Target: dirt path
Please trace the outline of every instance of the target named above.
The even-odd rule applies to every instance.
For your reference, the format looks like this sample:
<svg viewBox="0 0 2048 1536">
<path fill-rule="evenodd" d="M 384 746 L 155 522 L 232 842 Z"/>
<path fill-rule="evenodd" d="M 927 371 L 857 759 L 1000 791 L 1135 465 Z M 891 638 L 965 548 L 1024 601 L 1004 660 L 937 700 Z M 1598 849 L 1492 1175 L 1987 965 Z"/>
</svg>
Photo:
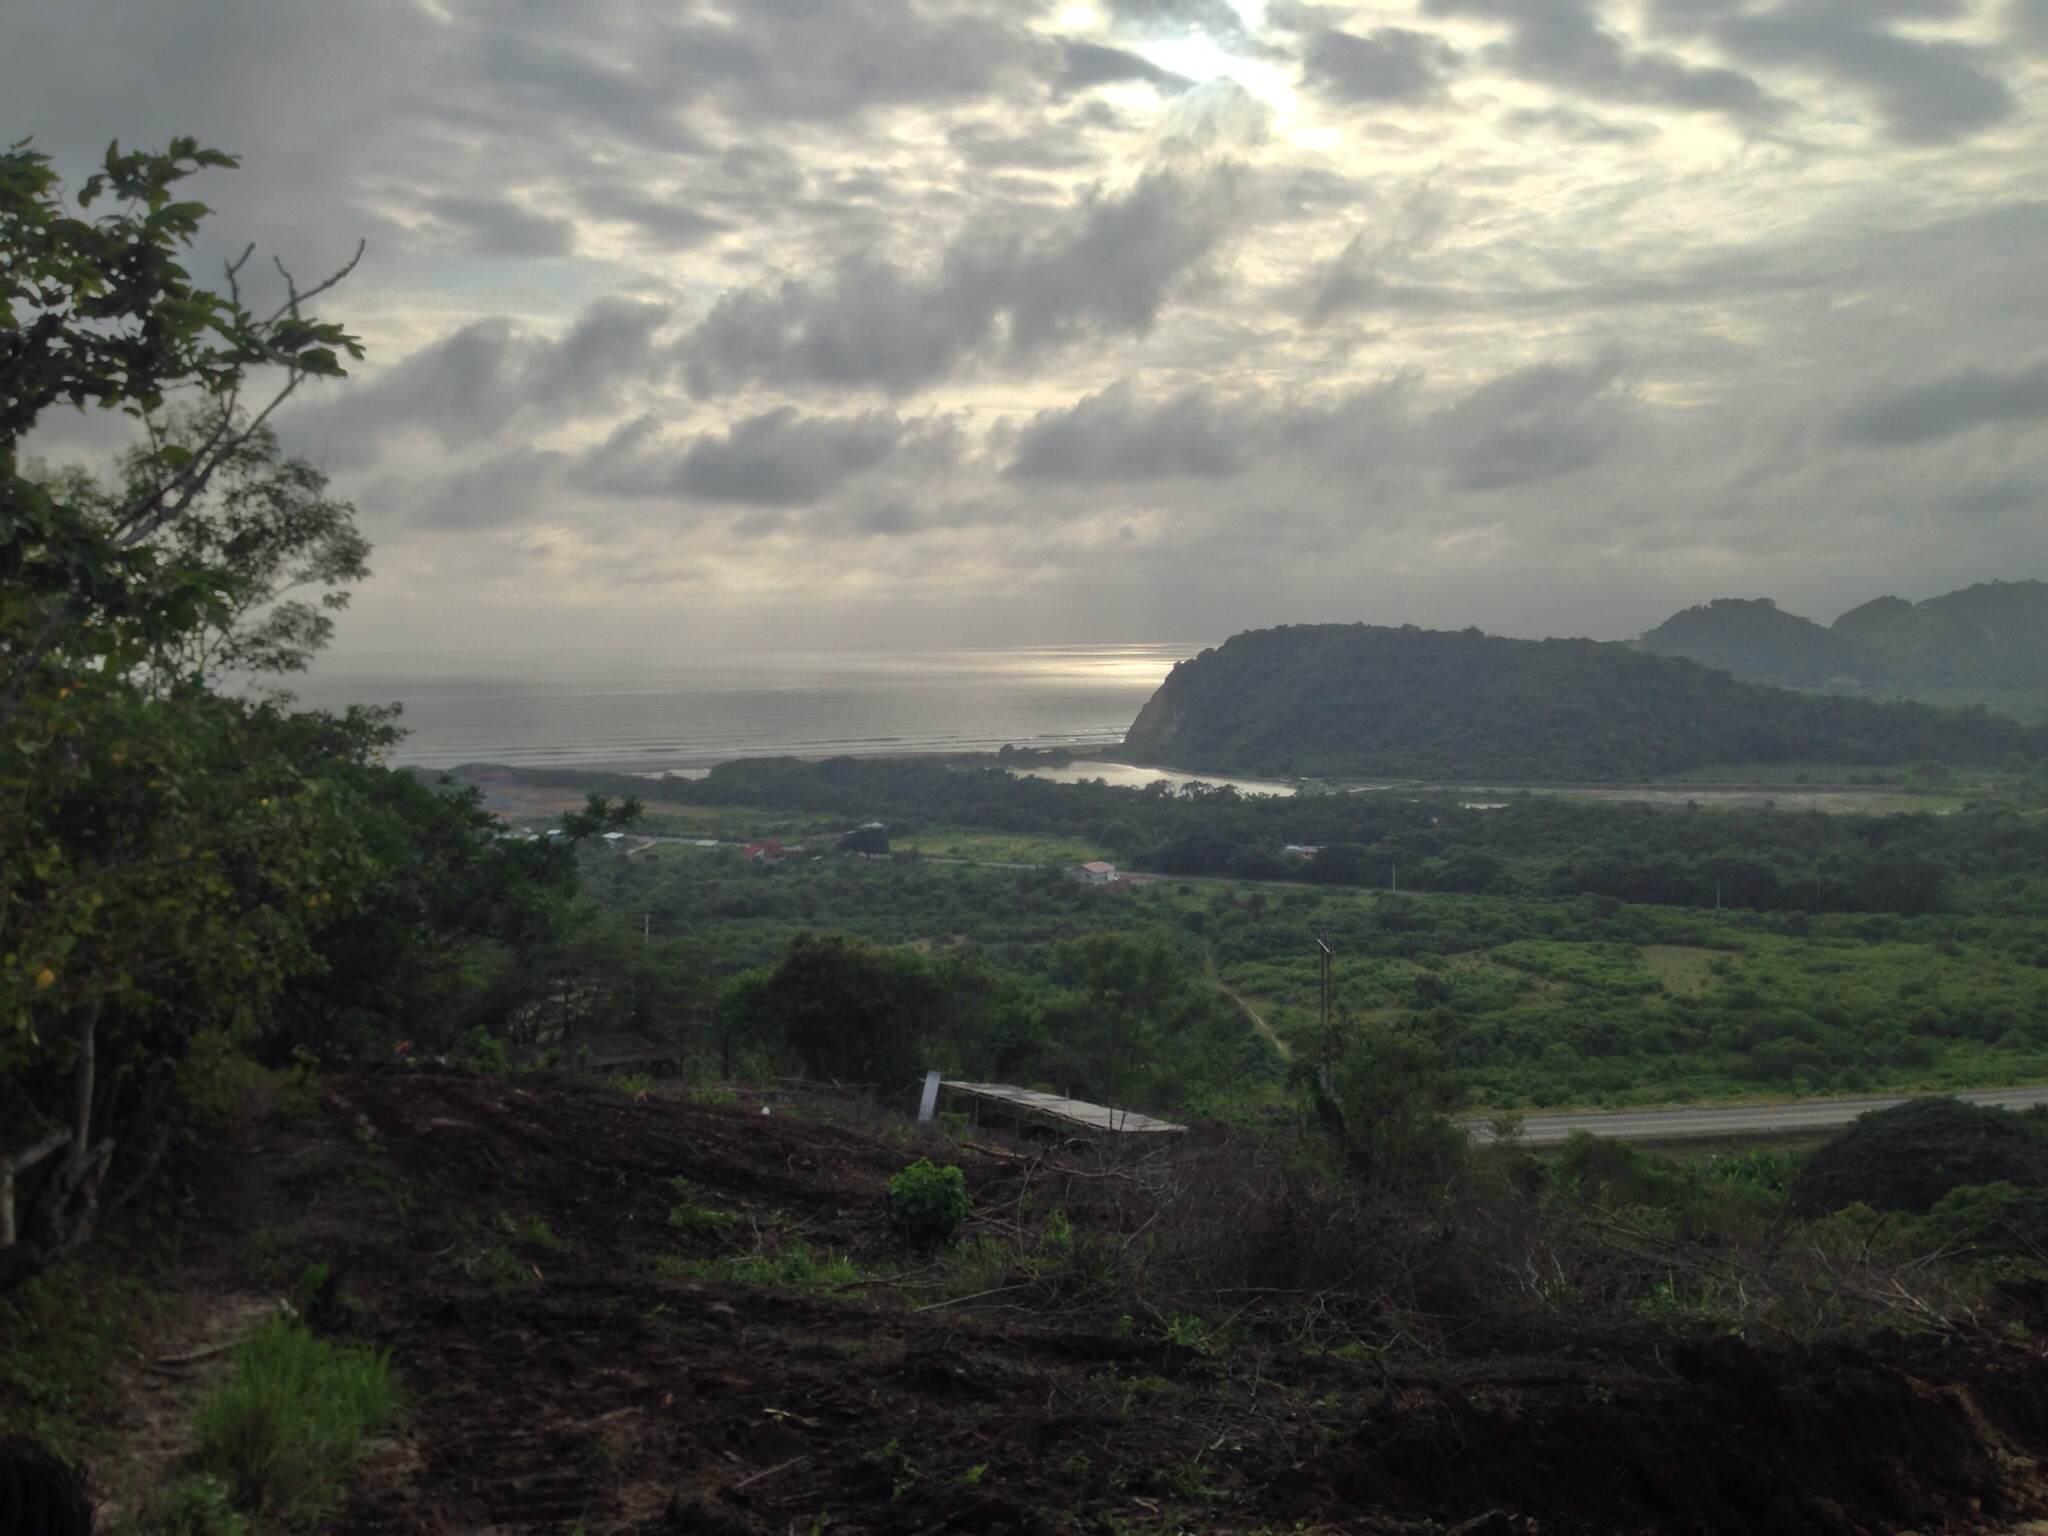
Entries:
<svg viewBox="0 0 2048 1536">
<path fill-rule="evenodd" d="M 1218 990 L 1239 1009 L 1257 1032 L 1270 1043 L 1283 1061 L 1293 1061 L 1293 1050 L 1272 1028 L 1266 1020 L 1248 1001 L 1217 977 L 1212 977 Z"/>
</svg>

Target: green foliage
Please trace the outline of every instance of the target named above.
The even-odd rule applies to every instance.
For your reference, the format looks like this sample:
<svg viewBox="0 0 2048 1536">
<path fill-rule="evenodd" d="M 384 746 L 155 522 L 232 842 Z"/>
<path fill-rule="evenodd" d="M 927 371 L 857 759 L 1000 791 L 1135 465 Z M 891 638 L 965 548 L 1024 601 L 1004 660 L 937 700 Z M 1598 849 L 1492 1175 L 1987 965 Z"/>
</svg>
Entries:
<svg viewBox="0 0 2048 1536">
<path fill-rule="evenodd" d="M 22 1283 L 89 1239 L 98 1211 L 121 1204 L 150 1176 L 181 1115 L 229 1112 L 223 1054 L 249 1045 L 276 1061 L 303 1047 L 324 1058 L 387 1049 L 473 991 L 488 946 L 542 951 L 578 858 L 573 846 L 527 847 L 500 838 L 474 793 L 421 784 L 381 763 L 399 737 L 390 712 L 292 713 L 288 698 L 229 695 L 213 686 L 223 674 L 288 674 L 307 665 L 366 569 L 368 545 L 316 466 L 284 454 L 268 418 L 306 380 L 340 375 L 359 344 L 307 307 L 348 268 L 259 314 L 243 302 L 237 261 L 216 293 L 195 286 L 180 262 L 208 210 L 177 193 L 190 175 L 234 167 L 234 158 L 179 138 L 161 154 L 111 149 L 78 200 L 98 215 L 72 216 L 47 158 L 23 142 L 0 154 L 0 932 L 0 1153 L 18 1176 L 0 1187 L 0 1291 Z M 109 480 L 25 462 L 21 442 L 46 409 L 61 404 L 119 410 L 141 424 Z M 632 819 L 638 804 L 598 798 L 564 821 L 565 844 Z M 199 1038 L 208 1059 L 174 1096 L 180 1066 Z M 267 401 L 251 398 L 255 379 L 276 385 Z"/>
<path fill-rule="evenodd" d="M 366 1452 L 369 1438 L 396 1419 L 400 1404 L 386 1355 L 369 1347 L 323 1340 L 287 1318 L 269 1321 L 237 1349 L 231 1374 L 207 1394 L 194 1416 L 195 1466 L 222 1479 L 238 1507 L 266 1521 L 292 1525 L 309 1524 L 331 1513 L 349 1476 Z"/>
<path fill-rule="evenodd" d="M 1425 1035 L 1414 1029 L 1372 1025 L 1348 1033 L 1341 1057 L 1326 1071 L 1302 1063 L 1297 1070 L 1315 1112 L 1351 1173 L 1385 1190 L 1440 1197 L 1462 1181 L 1469 1165 L 1468 1139 L 1464 1128 L 1447 1117 L 1464 1100 L 1465 1084 Z"/>
<path fill-rule="evenodd" d="M 917 1073 L 917 1041 L 934 1027 L 944 997 L 931 970 L 918 956 L 866 946 L 840 935 L 801 934 L 793 940 L 783 958 L 752 1000 L 764 1020 L 811 1076 L 830 1081 L 861 1083 L 888 1092 L 906 1089 Z"/>
<path fill-rule="evenodd" d="M 538 1283 L 533 1267 L 502 1243 L 488 1242 L 466 1246 L 459 1250 L 450 1262 L 454 1269 L 468 1279 L 481 1285 L 495 1296 L 508 1297 L 529 1289 Z"/>
<path fill-rule="evenodd" d="M 181 1476 L 149 1500 L 140 1524 L 153 1536 L 249 1536 L 249 1521 L 236 1508 L 228 1485 L 214 1474 L 198 1473 Z"/>
<path fill-rule="evenodd" d="M 964 1173 L 956 1166 L 938 1167 L 923 1157 L 892 1176 L 888 1186 L 888 1209 L 891 1226 L 908 1243 L 925 1248 L 955 1242 L 970 1212 L 971 1202 Z"/>
<path fill-rule="evenodd" d="M 1989 715 L 1794 693 L 1739 681 L 1686 660 L 1584 640 L 1522 641 L 1482 635 L 1349 625 L 1302 625 L 1242 633 L 1174 669 L 1125 737 L 1125 750 L 1137 759 L 1199 772 L 1314 775 L 1380 775 L 1520 781 L 1629 779 L 1730 762 L 1761 763 L 1816 759 L 1861 764 L 1900 764 L 1929 759 L 1994 764 L 2016 750 L 2032 757 L 2048 753 L 2048 732 Z"/>
<path fill-rule="evenodd" d="M 90 1448 L 90 1424 L 103 1420 L 110 1408 L 116 1363 L 138 1334 L 156 1322 L 159 1301 L 150 1281 L 154 1266 L 152 1252 L 119 1234 L 110 1242 L 107 1262 L 90 1268 L 44 1273 L 0 1297 L 0 1436 L 28 1439 L 70 1462 L 82 1460 Z"/>
<path fill-rule="evenodd" d="M 736 1224 L 737 1219 L 733 1214 L 689 1203 L 680 1203 L 670 1208 L 668 1216 L 668 1226 L 689 1238 L 700 1240 L 714 1239 L 722 1236 Z"/>
<path fill-rule="evenodd" d="M 1928 1212 L 1957 1187 L 1996 1184 L 2038 1185 L 2048 1177 L 2048 1143 L 2013 1112 L 1942 1098 L 1925 1098 L 1865 1115 L 1810 1156 L 1791 1191 L 1795 1205 L 1806 1214 L 1825 1214 L 1857 1203 L 1884 1211 Z"/>
<path fill-rule="evenodd" d="M 1767 601 L 1720 600 L 1679 613 L 1642 637 L 1643 647 L 1668 655 L 1685 656 L 1749 680 L 1803 688 L 1997 704 L 2026 701 L 2038 712 L 2048 693 L 2048 582 L 1994 580 L 1914 604 L 1898 597 L 1882 597 L 1845 613 L 1829 628 L 1780 611 Z"/>
<path fill-rule="evenodd" d="M 802 1291 L 829 1291 L 860 1282 L 867 1277 L 847 1256 L 817 1252 L 801 1241 L 790 1241 L 764 1253 L 692 1261 L 665 1254 L 655 1260 L 656 1271 L 677 1278 L 712 1280 L 732 1284 L 781 1288 Z"/>
<path fill-rule="evenodd" d="M 508 1070 L 509 1062 L 503 1043 L 496 1039 L 482 1025 L 475 1025 L 467 1032 L 453 1054 L 453 1059 L 477 1071 L 489 1074 L 499 1074 Z"/>
</svg>

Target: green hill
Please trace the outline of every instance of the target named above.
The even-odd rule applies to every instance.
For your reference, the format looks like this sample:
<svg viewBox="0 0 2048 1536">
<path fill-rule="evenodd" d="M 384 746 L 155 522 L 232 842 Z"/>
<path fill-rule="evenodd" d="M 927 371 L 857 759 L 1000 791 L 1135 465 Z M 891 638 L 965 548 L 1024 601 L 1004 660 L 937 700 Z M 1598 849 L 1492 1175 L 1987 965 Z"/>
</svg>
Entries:
<svg viewBox="0 0 2048 1536">
<path fill-rule="evenodd" d="M 1828 627 L 1781 610 L 1768 600 L 1722 599 L 1680 612 L 1640 637 L 1640 647 L 1659 654 L 1682 657 L 1730 672 L 1739 679 L 1797 688 L 1948 703 L 1979 703 L 2028 716 L 2048 718 L 2048 581 L 1981 583 L 1915 604 L 1891 595 L 1849 610 Z"/>
<path fill-rule="evenodd" d="M 1136 760 L 1197 772 L 1565 781 L 1627 779 L 1684 772 L 1719 764 L 1818 761 L 1875 766 L 1937 760 L 1961 765 L 2048 756 L 2048 730 L 1987 714 L 1795 692 L 1736 680 L 1694 662 L 1589 640 L 1527 640 L 1356 624 L 1293 626 L 1247 632 L 1176 666 L 1131 726 L 1123 747 Z"/>
<path fill-rule="evenodd" d="M 1881 598 L 1840 616 L 1831 630 L 1881 667 L 1902 687 L 1996 690 L 2048 689 L 2048 582 L 2024 581 L 1983 583 L 1914 605 L 1896 597 Z"/>
<path fill-rule="evenodd" d="M 1884 665 L 1855 641 L 1813 621 L 1778 609 L 1770 599 L 1716 599 L 1710 604 L 1683 610 L 1640 638 L 1642 648 L 1661 655 L 1685 657 L 1747 680 L 1794 688 L 1846 690 L 1864 690 L 1883 681 Z"/>
</svg>

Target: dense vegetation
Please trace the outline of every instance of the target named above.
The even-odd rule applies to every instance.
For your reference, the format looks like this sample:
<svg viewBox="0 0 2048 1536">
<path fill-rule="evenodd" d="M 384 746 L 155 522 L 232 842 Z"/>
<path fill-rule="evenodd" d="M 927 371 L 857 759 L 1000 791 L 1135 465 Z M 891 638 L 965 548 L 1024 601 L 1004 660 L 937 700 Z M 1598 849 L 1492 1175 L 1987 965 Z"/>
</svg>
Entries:
<svg viewBox="0 0 2048 1536">
<path fill-rule="evenodd" d="M 1789 911 L 2038 913 L 2048 896 L 2048 782 L 2020 779 L 1949 814 L 1834 815 L 1813 811 L 1687 809 L 1520 794 L 1476 808 L 1452 795 L 1403 792 L 1308 796 L 1244 795 L 1233 788 L 1157 783 L 1142 790 L 1018 777 L 996 764 L 844 757 L 820 762 L 762 758 L 723 764 L 701 780 L 665 779 L 655 791 L 665 803 L 716 814 L 715 831 L 742 839 L 809 826 L 831 846 L 830 828 L 883 820 L 895 845 L 974 846 L 975 837 L 1009 840 L 983 858 L 1027 864 L 1105 856 L 1128 868 L 1166 873 L 1513 896 L 1604 896 L 1631 903 Z M 551 771 L 538 775 L 583 794 L 649 786 L 621 776 Z M 664 817 L 658 806 L 652 824 L 700 832 L 707 822 Z M 1288 846 L 1318 849 L 1312 857 L 1286 853 Z M 932 829 L 964 829 L 957 840 Z"/>
<path fill-rule="evenodd" d="M 1349 625 L 1311 625 L 1246 632 L 1176 667 L 1131 726 L 1123 750 L 1138 761 L 1202 772 L 1321 776 L 1384 776 L 1521 781 L 1611 780 L 1678 773 L 1718 764 L 1810 761 L 1893 766 L 1927 760 L 1980 764 L 2048 756 L 2048 730 L 1985 714 L 1799 693 L 1745 683 L 1691 662 L 1610 644 L 1576 640 L 1521 641 L 1483 635 Z"/>
<path fill-rule="evenodd" d="M 1828 627 L 1778 609 L 1771 601 L 1723 599 L 1679 612 L 1641 638 L 1642 648 L 1663 655 L 1689 658 L 1747 680 L 1780 686 L 1952 702 L 1977 702 L 2038 717 L 2048 706 L 2048 582 L 1987 582 L 1915 604 L 1896 597 L 1881 597 L 1845 613 Z"/>
<path fill-rule="evenodd" d="M 398 734 L 385 714 L 297 714 L 286 697 L 224 692 L 222 679 L 294 673 L 326 640 L 369 549 L 317 467 L 284 454 L 268 420 L 306 381 L 335 376 L 362 350 L 341 327 L 311 318 L 305 306 L 347 271 L 302 292 L 288 276 L 270 308 L 253 308 L 236 263 L 221 294 L 195 287 L 178 260 L 208 210 L 178 195 L 186 177 L 233 160 L 183 139 L 163 154 L 109 152 L 78 202 L 113 206 L 94 219 L 71 215 L 45 156 L 20 145 L 0 156 L 0 934 L 0 1292 L 28 1280 L 89 1239 L 101 1214 L 134 1198 L 193 1109 L 188 1060 L 247 1047 L 277 1058 L 299 1043 L 331 1050 L 433 1027 L 450 992 L 486 983 L 510 952 L 532 961 L 575 882 L 574 841 L 617 820 L 603 804 L 574 819 L 560 846 L 505 843 L 470 792 L 431 787 L 379 765 Z M 135 418 L 139 439 L 108 477 L 26 461 L 21 441 L 48 408 L 90 404 Z"/>
<path fill-rule="evenodd" d="M 635 977 L 669 998 L 646 1016 L 681 1036 L 693 1075 L 757 1077 L 804 1068 L 867 1083 L 866 1063 L 880 1061 L 890 1093 L 906 1102 L 921 1071 L 1030 1083 L 1153 1111 L 1233 1114 L 1278 1096 L 1289 1064 L 1322 1049 L 1314 929 L 1334 945 L 1333 996 L 1341 1027 L 1422 1041 L 1452 1097 L 1477 1107 L 1656 1102 L 1748 1095 L 1975 1086 L 2048 1078 L 2048 926 L 2039 919 L 1733 913 L 1623 905 L 1610 900 L 1384 894 L 1330 887 L 1278 888 L 1227 881 L 1159 881 L 1112 894 L 1043 873 L 849 857 L 750 865 L 735 852 L 656 847 L 628 856 L 590 857 L 581 909 L 592 934 L 610 930 L 623 957 L 611 1018 L 629 1017 Z M 807 1054 L 805 1031 L 787 1026 L 806 1000 L 894 1026 L 885 1059 L 870 1052 L 871 1025 L 848 1031 L 853 1060 Z M 857 939 L 838 966 L 801 936 L 825 931 Z M 494 1032 L 526 1028 L 515 1016 L 477 1015 Z M 763 1004 L 769 978 L 791 1001 Z M 860 998 L 896 999 L 886 1014 Z"/>
</svg>

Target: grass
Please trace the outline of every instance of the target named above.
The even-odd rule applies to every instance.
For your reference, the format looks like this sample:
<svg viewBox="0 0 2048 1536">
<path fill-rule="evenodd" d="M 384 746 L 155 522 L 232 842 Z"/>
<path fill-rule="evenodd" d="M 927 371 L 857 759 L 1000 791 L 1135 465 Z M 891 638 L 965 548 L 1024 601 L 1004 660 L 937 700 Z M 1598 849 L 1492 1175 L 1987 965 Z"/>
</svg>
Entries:
<svg viewBox="0 0 2048 1536">
<path fill-rule="evenodd" d="M 114 1360 L 155 1315 L 155 1295 L 144 1277 L 148 1260 L 118 1250 L 118 1244 L 111 1239 L 87 1261 L 65 1264 L 0 1297 L 0 1435 L 33 1441 L 66 1461 L 76 1461 L 91 1448 L 91 1425 L 103 1421 L 111 1397 L 110 1378 Z"/>
<path fill-rule="evenodd" d="M 366 1346 L 323 1340 L 288 1318 L 273 1318 L 237 1349 L 231 1374 L 204 1398 L 194 1418 L 194 1470 L 219 1478 L 237 1509 L 286 1527 L 309 1524 L 330 1515 L 374 1434 L 399 1418 L 400 1402 L 386 1354 Z"/>
<path fill-rule="evenodd" d="M 891 849 L 897 852 L 916 852 L 928 858 L 957 858 L 981 863 L 1064 866 L 1104 857 L 1100 848 L 1071 837 L 1003 833 L 941 827 L 892 837 Z"/>
<path fill-rule="evenodd" d="M 707 1280 L 733 1284 L 801 1290 L 828 1290 L 857 1283 L 869 1278 L 846 1256 L 815 1252 L 798 1241 L 764 1254 L 693 1260 L 676 1255 L 660 1255 L 653 1261 L 656 1272 L 665 1278 Z"/>
</svg>

